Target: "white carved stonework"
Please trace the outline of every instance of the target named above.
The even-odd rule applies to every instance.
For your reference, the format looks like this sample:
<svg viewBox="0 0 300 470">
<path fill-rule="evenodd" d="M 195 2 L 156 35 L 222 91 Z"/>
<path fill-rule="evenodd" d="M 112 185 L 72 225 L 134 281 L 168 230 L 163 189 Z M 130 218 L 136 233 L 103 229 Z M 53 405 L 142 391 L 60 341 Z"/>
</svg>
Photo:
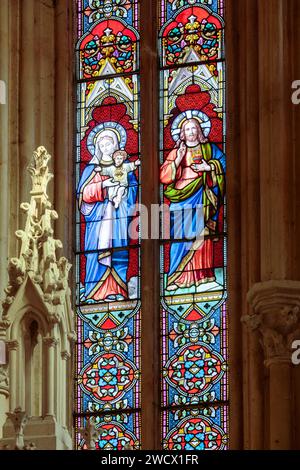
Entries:
<svg viewBox="0 0 300 470">
<path fill-rule="evenodd" d="M 16 433 L 16 438 L 15 449 L 18 450 L 24 450 L 25 445 L 24 440 L 24 429 L 28 421 L 28 417 L 25 412 L 20 409 L 22 408 L 17 408 L 11 413 L 7 413 L 8 418 L 10 419 L 14 427 L 15 435 Z"/>
<path fill-rule="evenodd" d="M 80 429 L 79 430 L 79 431 L 83 438 L 85 442 L 86 448 L 89 450 L 96 450 L 96 444 L 99 439 L 99 437 L 104 431 L 102 428 L 98 429 L 96 427 L 96 423 L 91 417 L 87 422 L 85 427 Z"/>
<path fill-rule="evenodd" d="M 8 365 L 6 364 L 1 364 L 0 367 L 0 393 L 6 396 L 7 398 L 9 395 L 9 386 L 8 369 Z"/>
<path fill-rule="evenodd" d="M 14 435 L 15 441 L 14 445 L 10 446 L 7 444 L 3 445 L 1 450 L 36 450 L 36 445 L 32 442 L 24 442 L 24 431 L 29 419 L 26 413 L 19 408 L 15 408 L 14 412 L 10 412 L 6 413 L 8 420 L 10 420 L 13 426 L 15 437 Z"/>
<path fill-rule="evenodd" d="M 24 230 L 16 230 L 16 236 L 20 241 L 20 251 L 17 257 L 10 259 L 8 266 L 9 283 L 5 290 L 6 296 L 2 305 L 3 309 L 0 318 L 0 340 L 5 342 L 8 353 L 8 364 L 0 364 L 0 395 L 9 395 L 9 412 L 14 413 L 16 409 L 22 409 L 29 417 L 25 432 L 26 439 L 35 443 L 38 449 L 68 449 L 72 447 L 72 441 L 70 436 L 71 422 L 70 396 L 72 395 L 71 376 L 71 358 L 75 337 L 74 318 L 71 306 L 71 293 L 68 279 L 71 266 L 66 258 L 58 256 L 58 250 L 62 249 L 62 242 L 55 238 L 53 225 L 58 216 L 47 196 L 47 186 L 53 175 L 49 170 L 48 164 L 51 157 L 44 147 L 39 147 L 33 154 L 33 159 L 28 169 L 32 180 L 31 198 L 29 203 L 21 203 L 21 209 L 27 214 Z M 14 429 L 8 418 L 3 428 L 2 447 L 13 448 Z"/>
<path fill-rule="evenodd" d="M 30 278 L 48 309 L 48 320 L 53 323 L 59 323 L 63 315 L 63 310 L 69 298 L 68 276 L 71 266 L 65 257 L 57 258 L 57 250 L 62 248 L 62 242 L 54 238 L 53 223 L 58 217 L 56 211 L 52 209 L 52 205 L 47 196 L 47 185 L 54 175 L 49 172 L 48 163 L 50 156 L 44 147 L 39 147 L 34 154 L 33 160 L 28 169 L 32 178 L 31 203 L 21 203 L 21 209 L 27 214 L 27 218 L 24 230 L 17 230 L 16 235 L 21 242 L 21 248 L 19 257 L 10 259 L 8 267 L 9 284 L 5 291 L 7 295 L 3 303 L 3 312 L 1 322 L 10 322 L 9 310 L 20 288 L 28 277 Z"/>
<path fill-rule="evenodd" d="M 282 280 L 280 281 L 269 281 L 256 284 L 249 290 L 247 298 L 253 309 L 253 314 L 245 316 L 242 319 L 252 331 L 256 330 L 260 332 L 262 345 L 264 350 L 265 362 L 267 366 L 275 362 L 286 362 L 291 363 L 292 347 L 293 340 L 300 338 L 300 281 L 295 281 Z"/>
</svg>

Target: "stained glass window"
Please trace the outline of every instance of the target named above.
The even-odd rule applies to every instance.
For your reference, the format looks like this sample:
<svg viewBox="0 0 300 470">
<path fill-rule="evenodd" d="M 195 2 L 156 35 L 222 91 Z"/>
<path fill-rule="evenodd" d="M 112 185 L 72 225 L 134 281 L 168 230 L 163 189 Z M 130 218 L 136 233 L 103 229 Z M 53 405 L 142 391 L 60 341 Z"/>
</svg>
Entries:
<svg viewBox="0 0 300 470">
<path fill-rule="evenodd" d="M 226 254 L 225 137 L 226 133 L 225 120 L 224 0 L 160 0 L 159 28 L 160 82 L 160 164 L 161 201 L 164 205 L 161 235 L 161 288 L 162 378 L 162 439 L 164 449 L 177 450 L 227 449 L 228 443 L 227 327 L 226 294 Z"/>
<path fill-rule="evenodd" d="M 75 388 L 75 411 L 76 448 L 80 449 L 88 447 L 81 430 L 86 427 L 89 420 L 97 430 L 96 448 L 109 450 L 136 449 L 140 447 L 140 247 L 139 221 L 136 210 L 140 192 L 139 182 L 140 164 L 139 127 L 139 0 L 78 0 L 76 18 L 77 43 L 76 48 L 76 75 L 77 89 L 76 112 L 76 185 L 77 191 L 76 232 L 76 307 L 77 329 Z"/>
<path fill-rule="evenodd" d="M 144 163 L 148 169 L 159 160 L 161 216 L 160 251 L 160 310 L 161 330 L 148 333 L 161 336 L 161 423 L 162 447 L 169 450 L 227 449 L 228 445 L 228 409 L 226 275 L 226 198 L 225 183 L 226 161 L 224 0 L 157 0 L 158 13 L 159 97 L 159 146 L 156 160 L 149 161 L 150 151 Z M 141 235 L 138 205 L 141 201 L 140 181 L 141 155 L 140 117 L 146 130 L 147 117 L 140 114 L 140 2 L 136 0 L 77 0 L 76 25 L 77 38 L 76 43 L 76 193 L 77 199 L 76 222 L 76 307 L 77 329 L 75 387 L 75 411 L 76 448 L 81 449 L 88 447 L 82 431 L 90 421 L 96 428 L 96 448 L 110 450 L 139 449 L 141 445 L 141 340 Z M 144 312 L 153 319 L 159 302 Z M 151 382 L 158 383 L 159 377 L 152 377 Z"/>
</svg>

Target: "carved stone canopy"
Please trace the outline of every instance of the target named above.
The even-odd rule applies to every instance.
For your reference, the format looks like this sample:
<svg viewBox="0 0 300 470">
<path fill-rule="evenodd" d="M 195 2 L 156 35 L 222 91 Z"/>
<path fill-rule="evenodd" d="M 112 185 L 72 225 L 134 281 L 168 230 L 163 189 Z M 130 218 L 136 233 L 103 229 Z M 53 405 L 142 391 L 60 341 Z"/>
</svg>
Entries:
<svg viewBox="0 0 300 470">
<path fill-rule="evenodd" d="M 33 154 L 33 159 L 28 169 L 32 180 L 32 188 L 30 194 L 30 201 L 21 204 L 21 209 L 27 214 L 24 229 L 16 231 L 16 236 L 20 241 L 20 249 L 16 257 L 10 259 L 8 265 L 9 280 L 0 314 L 0 339 L 5 345 L 8 357 L 0 367 L 0 394 L 8 399 L 9 414 L 3 429 L 3 445 L 12 445 L 13 436 L 11 422 L 13 422 L 17 436 L 16 448 L 24 448 L 23 431 L 25 416 L 29 415 L 26 431 L 28 439 L 34 436 L 33 442 L 39 447 L 47 445 L 57 448 L 71 448 L 72 440 L 66 426 L 70 421 L 70 412 L 67 398 L 58 405 L 56 397 L 57 389 L 62 397 L 69 397 L 71 385 L 69 374 L 70 366 L 66 364 L 72 354 L 74 341 L 76 337 L 68 277 L 71 266 L 67 259 L 58 253 L 62 246 L 62 242 L 54 237 L 54 222 L 58 217 L 47 194 L 47 186 L 53 176 L 48 167 L 50 156 L 44 147 L 39 147 Z M 53 440 L 45 445 L 45 437 L 50 432 Z M 23 423 L 19 431 L 16 427 L 16 423 Z M 62 375 L 61 370 L 67 371 Z"/>
<path fill-rule="evenodd" d="M 270 281 L 254 284 L 248 293 L 247 298 L 255 313 L 243 317 L 242 320 L 247 325 L 250 330 L 258 330 L 261 335 L 265 358 L 265 363 L 267 366 L 274 362 L 286 362 L 291 363 L 292 347 L 293 340 L 300 339 L 300 281 L 279 280 L 277 281 Z"/>
<path fill-rule="evenodd" d="M 54 238 L 53 224 L 58 216 L 47 196 L 47 186 L 53 175 L 49 170 L 48 163 L 51 157 L 44 147 L 39 147 L 33 154 L 33 158 L 28 170 L 32 177 L 31 203 L 21 203 L 21 209 L 26 213 L 26 222 L 24 230 L 16 230 L 16 237 L 22 242 L 19 256 L 11 259 L 8 266 L 9 284 L 5 290 L 6 296 L 2 305 L 3 310 L 0 322 L 0 337 L 6 337 L 5 333 L 14 322 L 15 303 L 22 290 L 28 292 L 30 288 L 32 292 L 29 297 L 34 298 L 39 297 L 42 304 L 39 309 L 47 312 L 46 319 L 50 327 L 63 321 L 69 334 L 74 336 L 73 317 L 70 300 L 70 291 L 68 280 L 71 265 L 66 258 L 57 256 L 57 250 L 62 248 L 62 242 Z"/>
</svg>

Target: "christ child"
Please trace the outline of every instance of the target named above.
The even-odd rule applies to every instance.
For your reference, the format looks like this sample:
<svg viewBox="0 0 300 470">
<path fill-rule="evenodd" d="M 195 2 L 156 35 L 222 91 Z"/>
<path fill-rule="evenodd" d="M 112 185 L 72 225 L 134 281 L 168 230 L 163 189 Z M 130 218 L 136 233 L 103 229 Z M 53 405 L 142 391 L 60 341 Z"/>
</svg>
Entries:
<svg viewBox="0 0 300 470">
<path fill-rule="evenodd" d="M 134 162 L 125 163 L 125 160 L 127 160 L 128 156 L 127 152 L 122 150 L 116 150 L 113 155 L 114 165 L 107 167 L 101 167 L 101 174 L 112 177 L 112 183 L 120 183 L 116 186 L 108 186 L 108 198 L 114 205 L 117 210 L 122 199 L 122 198 L 126 197 L 127 193 L 128 183 L 128 174 L 136 170 L 136 169 L 141 163 L 139 159 Z"/>
</svg>

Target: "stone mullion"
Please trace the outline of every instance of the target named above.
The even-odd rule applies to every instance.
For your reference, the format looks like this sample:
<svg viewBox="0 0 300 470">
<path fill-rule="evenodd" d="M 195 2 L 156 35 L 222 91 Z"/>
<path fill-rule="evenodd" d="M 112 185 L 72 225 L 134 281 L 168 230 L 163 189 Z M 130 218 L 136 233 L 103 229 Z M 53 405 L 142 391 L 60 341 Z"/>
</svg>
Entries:
<svg viewBox="0 0 300 470">
<path fill-rule="evenodd" d="M 160 316 L 159 255 L 159 240 L 142 240 L 141 257 L 141 288 L 142 312 L 141 325 L 142 379 L 142 449 L 161 449 L 160 398 L 160 324 L 159 320 Z M 159 176 L 158 169 L 159 165 L 158 122 L 158 72 L 157 49 L 157 11 L 158 1 L 141 0 L 141 131 L 142 177 L 141 181 L 142 191 L 142 204 L 146 206 L 149 214 L 151 213 L 151 204 L 159 204 Z"/>
<path fill-rule="evenodd" d="M 240 103 L 242 99 L 241 94 L 236 92 L 236 84 L 239 80 L 240 74 L 240 53 L 241 43 L 238 39 L 237 30 L 233 28 L 226 28 L 225 33 L 226 47 L 227 109 L 228 113 L 227 126 L 227 139 L 226 150 L 228 158 L 227 175 L 227 200 L 228 208 L 227 212 L 228 222 L 228 284 L 229 296 L 228 300 L 229 320 L 229 349 L 230 353 L 229 362 L 230 402 L 229 424 L 230 434 L 229 439 L 230 449 L 241 449 L 243 445 L 243 402 L 242 373 L 236 374 L 236 370 L 243 371 L 242 343 L 240 339 L 242 334 L 240 319 L 240 307 L 242 302 L 241 289 L 241 245 L 240 232 L 242 211 L 241 210 L 241 187 L 240 183 L 241 175 L 240 140 L 241 116 L 237 111 L 240 107 Z M 226 24 L 233 24 L 238 21 L 239 15 L 235 2 L 229 0 L 226 4 Z"/>
</svg>

